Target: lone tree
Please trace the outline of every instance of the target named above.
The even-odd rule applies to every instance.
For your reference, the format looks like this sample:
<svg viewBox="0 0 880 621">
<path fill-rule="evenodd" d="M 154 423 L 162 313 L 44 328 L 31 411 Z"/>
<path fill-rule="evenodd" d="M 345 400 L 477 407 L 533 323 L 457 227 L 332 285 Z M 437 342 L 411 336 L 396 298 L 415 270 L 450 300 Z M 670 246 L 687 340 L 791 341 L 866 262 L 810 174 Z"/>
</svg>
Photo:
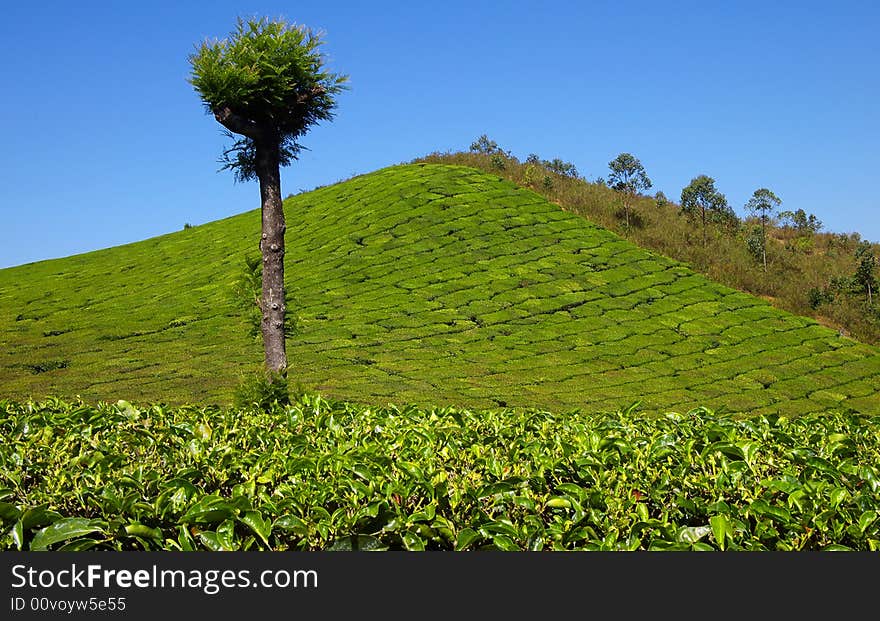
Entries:
<svg viewBox="0 0 880 621">
<path fill-rule="evenodd" d="M 773 192 L 765 188 L 761 188 L 755 191 L 745 206 L 748 211 L 759 216 L 761 225 L 761 254 L 764 272 L 766 272 L 767 268 L 766 251 L 766 226 L 770 218 L 778 208 L 782 202 Z"/>
<path fill-rule="evenodd" d="M 624 193 L 624 206 L 626 229 L 629 230 L 630 226 L 629 212 L 630 204 L 638 193 L 652 187 L 652 183 L 646 174 L 645 170 L 639 159 L 628 153 L 620 153 L 609 165 L 611 172 L 608 178 L 609 186 Z"/>
<path fill-rule="evenodd" d="M 857 248 L 855 252 L 855 257 L 858 262 L 856 272 L 853 278 L 853 282 L 858 289 L 867 294 L 867 302 L 869 307 L 873 305 L 873 296 L 878 288 L 878 282 L 875 272 L 877 265 L 877 259 L 872 244 L 866 241 L 862 241 Z"/>
<path fill-rule="evenodd" d="M 681 210 L 690 217 L 694 217 L 699 214 L 702 224 L 702 234 L 703 246 L 706 246 L 706 228 L 708 220 L 723 221 L 733 216 L 733 212 L 729 206 L 726 197 L 715 188 L 715 180 L 707 175 L 701 175 L 692 179 L 689 185 L 682 190 L 681 197 Z"/>
<path fill-rule="evenodd" d="M 284 256 L 286 227 L 280 188 L 280 168 L 296 159 L 302 147 L 299 141 L 312 125 L 333 118 L 337 95 L 345 88 L 346 76 L 327 72 L 320 50 L 322 36 L 303 26 L 262 18 L 245 21 L 239 18 L 236 29 L 226 39 L 203 42 L 189 58 L 192 70 L 189 80 L 209 111 L 235 141 L 222 155 L 223 168 L 234 171 L 236 181 L 259 180 L 262 220 L 260 247 L 263 266 L 260 303 L 261 327 L 267 370 L 272 373 L 286 373 Z"/>
</svg>

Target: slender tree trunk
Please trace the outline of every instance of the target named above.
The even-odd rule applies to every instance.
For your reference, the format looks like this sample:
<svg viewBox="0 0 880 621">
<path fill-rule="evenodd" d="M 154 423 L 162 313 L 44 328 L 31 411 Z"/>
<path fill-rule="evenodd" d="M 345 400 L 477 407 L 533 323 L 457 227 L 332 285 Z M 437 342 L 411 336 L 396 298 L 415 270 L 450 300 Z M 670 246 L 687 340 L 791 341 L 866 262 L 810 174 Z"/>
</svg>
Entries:
<svg viewBox="0 0 880 621">
<path fill-rule="evenodd" d="M 262 313 L 261 330 L 264 346 L 266 367 L 268 371 L 282 373 L 286 371 L 287 365 L 284 328 L 285 324 L 285 298 L 284 275 L 285 235 L 286 226 L 281 197 L 279 151 L 277 141 L 268 140 L 256 143 L 256 170 L 259 180 L 261 197 L 262 229 L 260 245 L 262 260 L 262 288 L 261 307 Z"/>
<path fill-rule="evenodd" d="M 706 231 L 706 211 L 705 207 L 701 207 L 702 229 L 702 239 L 704 248 L 707 244 Z"/>
<path fill-rule="evenodd" d="M 766 251 L 766 241 L 765 222 L 765 218 L 763 215 L 761 220 L 762 224 L 762 251 L 763 269 L 766 273 L 767 270 Z"/>
</svg>

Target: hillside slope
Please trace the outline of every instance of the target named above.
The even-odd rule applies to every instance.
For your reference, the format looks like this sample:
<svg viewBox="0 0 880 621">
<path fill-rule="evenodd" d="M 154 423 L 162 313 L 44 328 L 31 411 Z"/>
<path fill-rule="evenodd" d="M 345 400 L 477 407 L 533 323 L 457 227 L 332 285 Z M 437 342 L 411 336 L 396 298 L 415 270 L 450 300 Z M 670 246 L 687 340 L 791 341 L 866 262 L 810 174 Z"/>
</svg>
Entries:
<svg viewBox="0 0 880 621">
<path fill-rule="evenodd" d="M 652 254 L 508 182 L 466 167 L 410 164 L 389 168 L 286 200 L 288 230 L 287 281 L 301 318 L 302 333 L 288 344 L 294 379 L 333 397 L 373 403 L 406 402 L 484 407 L 505 405 L 593 411 L 615 409 L 641 399 L 643 411 L 684 410 L 699 405 L 752 413 L 777 411 L 788 415 L 849 407 L 862 411 L 880 412 L 880 350 L 843 337 L 807 319 L 776 310 L 761 300 L 706 280 L 680 263 Z M 0 394 L 17 397 L 51 394 L 109 400 L 228 401 L 241 372 L 260 364 L 261 352 L 231 302 L 230 291 L 247 255 L 255 255 L 260 215 L 256 211 L 130 245 L 0 271 Z"/>
</svg>

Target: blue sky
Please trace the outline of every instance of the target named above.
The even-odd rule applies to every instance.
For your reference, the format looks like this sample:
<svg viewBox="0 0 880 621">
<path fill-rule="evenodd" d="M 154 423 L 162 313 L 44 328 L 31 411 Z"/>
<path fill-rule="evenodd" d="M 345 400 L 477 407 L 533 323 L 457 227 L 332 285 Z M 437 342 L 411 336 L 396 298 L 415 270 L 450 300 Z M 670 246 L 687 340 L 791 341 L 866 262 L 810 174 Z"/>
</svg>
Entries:
<svg viewBox="0 0 880 621">
<path fill-rule="evenodd" d="M 0 267 L 77 253 L 147 238 L 259 207 L 256 184 L 235 185 L 229 173 L 217 173 L 217 159 L 226 141 L 188 83 L 188 56 L 202 38 L 226 36 L 238 16 L 280 16 L 324 31 L 330 68 L 351 75 L 351 89 L 341 96 L 336 120 L 310 131 L 300 161 L 283 171 L 282 191 L 286 195 L 437 151 L 465 149 L 483 132 L 522 159 L 530 153 L 572 161 L 588 179 L 607 175 L 607 163 L 623 150 L 639 156 L 658 189 L 676 200 L 692 176 L 710 174 L 738 212 L 755 189 L 768 186 L 783 199 L 783 208 L 815 213 L 828 229 L 880 240 L 880 203 L 874 182 L 880 169 L 880 9 L 872 2 L 410 2 L 173 2 L 80 1 L 5 4 L 0 28 L 2 148 L 0 152 Z"/>
</svg>

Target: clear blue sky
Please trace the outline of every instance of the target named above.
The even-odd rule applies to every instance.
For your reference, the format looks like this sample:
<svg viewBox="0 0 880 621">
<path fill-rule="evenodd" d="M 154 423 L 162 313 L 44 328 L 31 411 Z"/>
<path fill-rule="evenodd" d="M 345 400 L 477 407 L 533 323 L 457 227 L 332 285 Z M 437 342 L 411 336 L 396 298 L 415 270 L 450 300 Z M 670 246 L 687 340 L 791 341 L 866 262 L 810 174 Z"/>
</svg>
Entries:
<svg viewBox="0 0 880 621">
<path fill-rule="evenodd" d="M 694 175 L 710 174 L 738 212 L 755 189 L 769 186 L 784 200 L 783 208 L 814 212 L 830 229 L 880 240 L 880 201 L 875 184 L 880 166 L 880 13 L 875 2 L 452 2 L 230 2 L 52 0 L 38 3 L 5 3 L 0 22 L 2 148 L 0 152 L 0 267 L 107 247 L 181 229 L 185 223 L 199 224 L 258 207 L 257 185 L 234 185 L 230 174 L 217 172 L 217 158 L 226 141 L 188 83 L 188 55 L 202 38 L 226 36 L 238 16 L 280 16 L 324 31 L 331 69 L 351 75 L 351 89 L 341 97 L 336 121 L 315 128 L 303 141 L 310 150 L 282 174 L 284 195 L 439 151 L 464 149 L 483 132 L 522 159 L 530 153 L 572 161 L 588 179 L 607 175 L 607 162 L 625 150 L 639 156 L 658 189 L 674 199 Z"/>
</svg>

